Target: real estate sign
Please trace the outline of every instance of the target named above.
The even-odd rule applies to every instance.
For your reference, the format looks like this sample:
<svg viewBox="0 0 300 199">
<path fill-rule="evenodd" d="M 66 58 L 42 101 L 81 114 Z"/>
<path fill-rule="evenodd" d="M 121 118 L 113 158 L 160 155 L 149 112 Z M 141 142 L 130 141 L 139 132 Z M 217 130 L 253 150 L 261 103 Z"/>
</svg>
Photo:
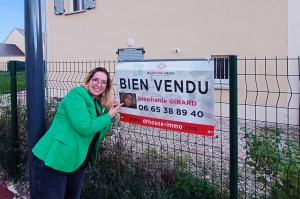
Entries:
<svg viewBox="0 0 300 199">
<path fill-rule="evenodd" d="M 116 80 L 118 93 L 120 102 L 125 104 L 120 109 L 121 121 L 147 126 L 175 131 L 197 134 L 208 136 L 214 136 L 214 60 L 199 60 L 153 60 L 137 62 L 127 62 L 119 63 L 116 68 Z"/>
</svg>

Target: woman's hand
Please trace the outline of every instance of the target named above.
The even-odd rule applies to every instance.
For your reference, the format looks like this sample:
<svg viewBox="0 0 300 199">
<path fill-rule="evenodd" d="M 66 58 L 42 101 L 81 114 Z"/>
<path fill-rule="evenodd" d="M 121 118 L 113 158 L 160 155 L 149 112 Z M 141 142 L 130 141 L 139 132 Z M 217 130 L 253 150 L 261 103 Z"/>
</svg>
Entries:
<svg viewBox="0 0 300 199">
<path fill-rule="evenodd" d="M 119 113 L 119 108 L 124 104 L 122 103 L 120 104 L 119 104 L 113 107 L 113 106 L 109 109 L 108 113 L 112 119 L 114 117 Z"/>
<path fill-rule="evenodd" d="M 109 109 L 112 107 L 114 107 L 118 105 L 119 104 L 117 100 L 117 94 L 109 105 L 108 108 Z"/>
</svg>

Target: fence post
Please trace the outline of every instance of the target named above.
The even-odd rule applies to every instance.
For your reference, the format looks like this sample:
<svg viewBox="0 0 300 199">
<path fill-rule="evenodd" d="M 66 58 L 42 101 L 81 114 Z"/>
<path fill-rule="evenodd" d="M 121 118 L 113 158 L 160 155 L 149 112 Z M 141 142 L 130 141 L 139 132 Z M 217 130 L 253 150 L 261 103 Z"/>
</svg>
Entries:
<svg viewBox="0 0 300 199">
<path fill-rule="evenodd" d="M 18 129 L 18 125 L 17 106 L 17 85 L 16 80 L 17 82 L 16 73 L 16 61 L 9 61 L 8 63 L 8 67 L 10 74 L 10 85 L 11 107 L 11 142 L 12 158 L 13 162 L 12 163 L 13 175 L 14 183 L 16 183 L 18 179 L 17 168 L 18 160 L 16 151 L 17 145 Z"/>
<path fill-rule="evenodd" d="M 299 99 L 298 103 L 299 101 L 298 108 L 299 108 L 298 113 L 298 143 L 300 148 L 300 97 L 299 95 Z M 298 67 L 298 76 L 299 80 L 298 84 L 299 86 L 298 90 L 299 89 L 298 91 L 300 92 L 300 57 L 299 55 L 297 61 Z"/>
<path fill-rule="evenodd" d="M 233 199 L 237 199 L 238 197 L 238 106 L 237 77 L 237 56 L 232 54 L 229 58 L 229 107 L 229 113 L 230 131 L 229 129 L 230 135 L 230 198 Z"/>
</svg>

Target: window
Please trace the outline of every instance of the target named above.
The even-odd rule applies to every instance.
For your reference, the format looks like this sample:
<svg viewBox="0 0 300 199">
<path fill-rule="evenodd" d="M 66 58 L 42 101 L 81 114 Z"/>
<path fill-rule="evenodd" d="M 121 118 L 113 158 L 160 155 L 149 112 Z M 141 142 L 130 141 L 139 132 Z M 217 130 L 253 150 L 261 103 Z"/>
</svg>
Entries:
<svg viewBox="0 0 300 199">
<path fill-rule="evenodd" d="M 56 15 L 69 14 L 76 12 L 80 12 L 84 11 L 89 10 L 96 7 L 96 0 L 54 0 L 54 11 Z M 65 4 L 67 8 L 69 7 L 68 13 L 65 13 L 64 5 L 65 7 Z"/>
<path fill-rule="evenodd" d="M 143 48 L 125 48 L 121 49 L 118 49 L 118 52 L 115 53 L 118 54 L 118 58 L 119 62 L 130 60 L 136 60 L 134 61 L 144 60 L 144 54 L 145 52 Z"/>
<path fill-rule="evenodd" d="M 229 59 L 227 58 L 215 58 L 214 61 L 214 78 L 216 83 L 229 83 Z"/>
<path fill-rule="evenodd" d="M 214 78 L 215 88 L 229 88 L 229 60 L 228 56 L 212 56 L 213 59 L 214 57 Z"/>
<path fill-rule="evenodd" d="M 83 0 L 70 0 L 70 12 L 73 12 L 85 10 L 85 1 Z"/>
</svg>

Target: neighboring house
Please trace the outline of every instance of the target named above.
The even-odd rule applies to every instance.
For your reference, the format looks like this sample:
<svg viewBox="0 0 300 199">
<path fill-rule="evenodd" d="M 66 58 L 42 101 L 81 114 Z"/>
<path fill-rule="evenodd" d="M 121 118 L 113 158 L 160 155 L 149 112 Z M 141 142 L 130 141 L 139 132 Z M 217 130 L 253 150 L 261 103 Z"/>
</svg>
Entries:
<svg viewBox="0 0 300 199">
<path fill-rule="evenodd" d="M 21 29 L 15 28 L 6 39 L 4 42 L 5 43 L 0 43 L 0 62 L 6 62 L 12 60 L 24 61 L 25 59 L 25 50 L 24 33 L 24 29 Z"/>
<path fill-rule="evenodd" d="M 15 28 L 5 40 L 3 43 L 4 44 L 12 44 L 18 47 L 23 53 L 24 54 L 22 60 L 23 62 L 25 59 L 25 33 L 24 29 L 16 28 Z M 42 38 L 43 44 L 43 49 L 44 47 L 44 41 L 45 37 L 43 32 Z M 19 58 L 18 60 L 20 60 Z"/>
<path fill-rule="evenodd" d="M 300 0 L 283 0 L 279 1 L 269 0 L 254 0 L 250 1 L 230 0 L 203 1 L 199 0 L 180 1 L 166 0 L 139 1 L 129 0 L 125 1 L 93 0 L 55 0 L 45 2 L 46 24 L 46 61 L 54 61 L 117 60 L 120 49 L 142 49 L 144 59 L 206 58 L 215 55 L 225 55 L 234 54 L 241 58 L 278 58 L 295 57 L 300 56 Z M 288 123 L 298 123 L 298 115 L 299 95 L 295 94 L 290 98 L 289 92 L 292 87 L 293 92 L 299 91 L 299 82 L 285 78 L 280 78 L 280 100 L 272 99 L 266 102 L 265 98 L 257 98 L 247 95 L 245 85 L 245 78 L 239 77 L 239 102 L 264 106 L 255 106 L 255 111 L 249 106 L 239 108 L 239 113 L 242 117 L 246 114 L 251 119 L 258 119 L 270 121 L 286 121 L 285 116 L 287 109 L 291 109 L 290 115 L 297 115 L 297 117 L 289 118 Z M 215 100 L 228 101 L 228 74 L 224 74 L 227 78 L 217 79 L 216 86 L 219 90 L 215 92 Z M 272 70 L 269 74 L 298 74 L 298 64 L 293 62 L 289 66 L 288 71 L 286 64 Z M 249 72 L 254 73 L 252 69 L 248 71 L 254 65 L 250 60 L 246 63 L 240 60 L 239 65 L 243 65 L 244 70 L 239 67 L 239 72 Z M 228 115 L 228 106 L 215 109 L 216 114 Z M 277 92 L 278 88 L 276 82 L 269 85 L 267 89 Z M 265 111 L 270 104 L 284 107 L 279 109 Z M 255 72 L 263 72 L 264 60 L 256 65 L 261 67 Z M 255 79 L 248 78 L 247 85 L 256 84 Z M 225 85 L 221 90 L 217 83 L 220 79 Z M 265 82 L 261 78 L 259 86 Z M 259 89 L 266 90 L 265 86 Z"/>
<path fill-rule="evenodd" d="M 0 62 L 6 62 L 12 60 L 24 61 L 25 59 L 25 54 L 14 44 L 10 44 L 0 43 Z"/>
<path fill-rule="evenodd" d="M 6 44 L 15 44 L 25 55 L 25 36 L 24 29 L 15 28 L 5 40 L 3 43 Z"/>
</svg>

